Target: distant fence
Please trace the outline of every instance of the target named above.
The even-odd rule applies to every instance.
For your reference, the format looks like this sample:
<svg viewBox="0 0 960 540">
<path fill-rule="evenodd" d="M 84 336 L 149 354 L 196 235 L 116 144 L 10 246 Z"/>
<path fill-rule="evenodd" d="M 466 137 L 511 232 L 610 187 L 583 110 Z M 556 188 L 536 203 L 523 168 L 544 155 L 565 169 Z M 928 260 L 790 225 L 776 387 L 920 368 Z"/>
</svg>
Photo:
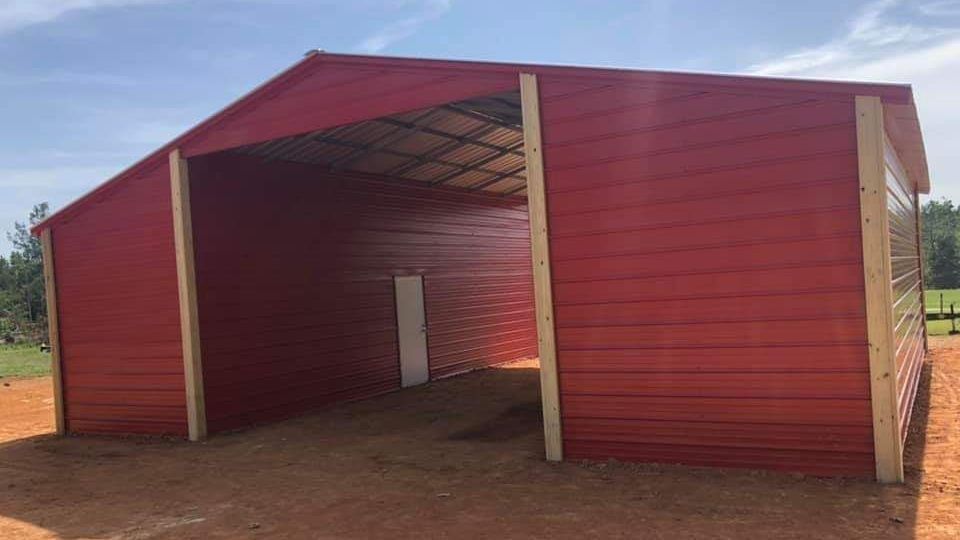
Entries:
<svg viewBox="0 0 960 540">
<path fill-rule="evenodd" d="M 939 299 L 939 309 L 936 308 L 932 311 L 928 309 L 925 314 L 926 320 L 950 320 L 952 326 L 949 334 L 951 335 L 960 334 L 957 328 L 957 320 L 958 314 L 955 303 L 951 302 L 948 307 L 948 309 L 945 309 L 944 298 L 944 294 L 940 292 Z"/>
</svg>

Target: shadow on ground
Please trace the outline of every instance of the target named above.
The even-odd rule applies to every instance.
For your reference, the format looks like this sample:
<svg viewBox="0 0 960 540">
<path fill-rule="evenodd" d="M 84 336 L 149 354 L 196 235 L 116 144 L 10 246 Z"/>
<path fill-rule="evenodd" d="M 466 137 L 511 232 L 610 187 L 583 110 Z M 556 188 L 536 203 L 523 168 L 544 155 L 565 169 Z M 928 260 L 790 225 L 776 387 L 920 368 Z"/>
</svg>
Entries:
<svg viewBox="0 0 960 540">
<path fill-rule="evenodd" d="M 609 463 L 547 463 L 543 461 L 538 372 L 535 368 L 490 369 L 275 424 L 220 436 L 201 444 L 151 439 L 67 438 L 37 436 L 0 444 L 0 529 L 20 537 L 111 538 L 425 538 L 554 538 L 803 537 L 911 537 L 916 530 L 924 476 L 925 427 L 931 405 L 922 389 L 908 448 L 908 483 L 903 486 L 881 486 L 869 481 L 813 478 L 771 473 Z M 928 389 L 932 377 L 928 363 L 921 383 Z"/>
</svg>

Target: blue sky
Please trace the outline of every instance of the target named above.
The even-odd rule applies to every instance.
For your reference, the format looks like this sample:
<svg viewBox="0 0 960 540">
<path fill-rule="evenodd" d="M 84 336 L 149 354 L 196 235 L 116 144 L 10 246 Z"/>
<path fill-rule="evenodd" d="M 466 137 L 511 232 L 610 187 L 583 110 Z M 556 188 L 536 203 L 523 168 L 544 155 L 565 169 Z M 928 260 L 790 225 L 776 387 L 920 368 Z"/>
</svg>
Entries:
<svg viewBox="0 0 960 540">
<path fill-rule="evenodd" d="M 960 0 L 811 0 L 789 3 L 753 0 L 705 2 L 698 0 L 573 1 L 359 0 L 0 0 L 0 231 L 11 230 L 13 221 L 24 220 L 32 204 L 47 200 L 56 210 L 298 59 L 309 49 L 394 55 L 562 63 L 905 82 L 914 83 L 927 144 L 935 195 L 960 200 L 960 97 Z M 10 250 L 4 234 L 0 235 L 0 254 Z"/>
</svg>

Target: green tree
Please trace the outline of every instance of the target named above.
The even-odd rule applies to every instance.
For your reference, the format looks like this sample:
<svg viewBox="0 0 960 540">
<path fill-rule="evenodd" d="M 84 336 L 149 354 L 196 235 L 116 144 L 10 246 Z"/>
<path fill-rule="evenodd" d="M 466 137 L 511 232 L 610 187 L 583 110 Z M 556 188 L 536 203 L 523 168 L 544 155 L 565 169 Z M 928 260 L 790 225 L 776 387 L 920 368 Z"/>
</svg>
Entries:
<svg viewBox="0 0 960 540">
<path fill-rule="evenodd" d="M 8 259 L 0 259 L 0 318 L 4 319 L 2 326 L 6 333 L 21 333 L 32 339 L 42 339 L 45 329 L 46 315 L 42 266 L 42 249 L 39 239 L 30 234 L 30 228 L 44 219 L 47 215 L 49 209 L 46 202 L 34 206 L 29 215 L 27 223 L 15 222 L 13 233 L 8 233 L 7 237 L 14 247 Z"/>
<path fill-rule="evenodd" d="M 15 254 L 19 253 L 28 260 L 36 262 L 42 262 L 42 248 L 39 239 L 30 233 L 30 228 L 38 224 L 45 219 L 49 211 L 48 203 L 44 202 L 33 206 L 28 218 L 28 224 L 17 222 L 14 223 L 14 233 L 7 233 L 8 240 L 13 244 Z"/>
<path fill-rule="evenodd" d="M 960 233 L 960 207 L 955 206 L 952 201 L 943 198 L 926 202 L 922 209 L 925 281 L 928 288 L 932 289 L 960 287 L 960 243 L 957 238 Z"/>
<path fill-rule="evenodd" d="M 15 324 L 13 318 L 14 310 L 14 303 L 12 291 L 14 282 L 10 265 L 6 258 L 0 255 L 0 341 L 10 336 L 15 330 Z"/>
</svg>

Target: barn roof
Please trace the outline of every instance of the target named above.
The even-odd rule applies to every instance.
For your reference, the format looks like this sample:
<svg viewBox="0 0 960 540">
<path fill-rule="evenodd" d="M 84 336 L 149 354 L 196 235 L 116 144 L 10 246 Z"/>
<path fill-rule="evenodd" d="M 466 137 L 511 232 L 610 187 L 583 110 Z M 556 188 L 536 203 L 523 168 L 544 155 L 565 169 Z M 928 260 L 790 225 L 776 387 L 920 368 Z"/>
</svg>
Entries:
<svg viewBox="0 0 960 540">
<path fill-rule="evenodd" d="M 457 180 L 453 185 L 507 194 L 522 193 L 523 175 L 514 147 L 520 141 L 511 125 L 509 107 L 517 107 L 508 93 L 516 91 L 518 72 L 527 72 L 570 80 L 603 81 L 670 87 L 696 86 L 702 88 L 768 95 L 782 94 L 848 100 L 857 94 L 882 97 L 888 134 L 920 192 L 929 193 L 929 181 L 924 146 L 911 86 L 902 84 L 869 83 L 608 68 L 426 59 L 334 54 L 312 51 L 300 61 L 41 222 L 32 230 L 36 234 L 68 219 L 125 182 L 135 179 L 142 172 L 165 162 L 170 151 L 179 147 L 187 157 L 229 149 L 270 158 L 298 156 L 306 160 L 339 146 L 342 160 L 353 160 L 358 154 L 372 151 L 397 155 L 400 151 L 369 139 L 384 141 L 405 139 L 408 145 L 429 137 L 466 140 L 473 131 L 465 118 L 444 130 L 434 129 L 432 134 L 409 113 L 443 102 L 421 102 L 416 98 L 426 90 L 411 88 L 412 96 L 379 114 L 368 105 L 353 111 L 342 104 L 335 107 L 337 116 L 309 114 L 296 122 L 253 129 L 242 120 L 284 92 L 304 83 L 313 74 L 363 69 L 381 74 L 429 75 L 442 89 L 437 96 L 458 96 L 451 103 L 480 95 L 499 96 L 499 103 L 470 101 L 466 112 L 477 111 L 497 128 L 469 144 L 494 150 L 500 157 L 476 166 L 449 157 L 431 162 L 435 177 L 426 179 L 431 183 Z M 461 95 L 454 76 L 470 76 L 472 95 Z M 344 126 L 360 122 L 361 129 L 343 130 Z M 373 173 L 392 172 L 385 164 L 382 170 L 372 169 Z M 334 130 L 348 131 L 337 136 L 328 136 Z"/>
</svg>

